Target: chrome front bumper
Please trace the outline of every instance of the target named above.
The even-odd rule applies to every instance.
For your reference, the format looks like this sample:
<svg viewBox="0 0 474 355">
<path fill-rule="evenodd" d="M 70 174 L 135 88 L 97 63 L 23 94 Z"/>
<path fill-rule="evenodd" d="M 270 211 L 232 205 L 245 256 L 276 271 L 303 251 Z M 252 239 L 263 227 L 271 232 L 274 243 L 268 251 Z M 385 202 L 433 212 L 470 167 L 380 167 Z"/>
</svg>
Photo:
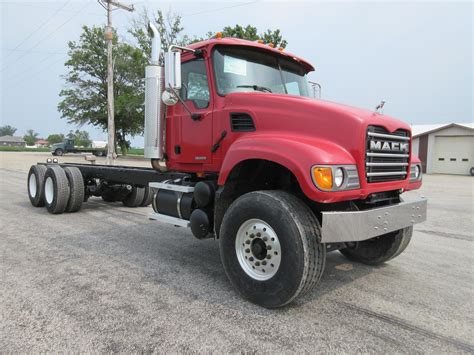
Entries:
<svg viewBox="0 0 474 355">
<path fill-rule="evenodd" d="M 427 212 L 427 200 L 424 198 L 420 198 L 407 202 L 403 202 L 394 205 L 362 211 L 326 212 L 322 212 L 322 243 L 347 242 L 351 242 L 362 241 L 420 223 L 426 220 Z"/>
</svg>

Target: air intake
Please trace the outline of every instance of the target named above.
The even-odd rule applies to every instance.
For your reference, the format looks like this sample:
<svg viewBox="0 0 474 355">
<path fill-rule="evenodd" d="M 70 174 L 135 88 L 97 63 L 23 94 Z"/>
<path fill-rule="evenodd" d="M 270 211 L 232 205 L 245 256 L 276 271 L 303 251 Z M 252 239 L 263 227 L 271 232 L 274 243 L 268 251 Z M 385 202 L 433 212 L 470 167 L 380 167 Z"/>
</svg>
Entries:
<svg viewBox="0 0 474 355">
<path fill-rule="evenodd" d="M 251 132 L 256 130 L 252 117 L 249 114 L 245 113 L 231 113 L 231 130 L 234 132 Z"/>
</svg>

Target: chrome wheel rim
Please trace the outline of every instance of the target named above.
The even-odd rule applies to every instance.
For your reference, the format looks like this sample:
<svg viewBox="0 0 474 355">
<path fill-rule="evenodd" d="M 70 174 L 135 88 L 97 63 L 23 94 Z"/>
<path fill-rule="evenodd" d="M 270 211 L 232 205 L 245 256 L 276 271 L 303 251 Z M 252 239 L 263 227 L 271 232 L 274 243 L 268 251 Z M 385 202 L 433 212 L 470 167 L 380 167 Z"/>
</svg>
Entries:
<svg viewBox="0 0 474 355">
<path fill-rule="evenodd" d="M 34 173 L 32 173 L 29 178 L 28 183 L 30 196 L 33 198 L 35 198 L 37 193 L 37 190 L 36 177 Z"/>
<path fill-rule="evenodd" d="M 50 204 L 53 202 L 54 196 L 54 186 L 53 181 L 51 177 L 47 177 L 45 183 L 45 188 L 44 186 L 45 192 L 45 199 L 48 204 Z"/>
<path fill-rule="evenodd" d="M 237 258 L 240 265 L 247 275 L 256 280 L 263 281 L 270 279 L 277 273 L 281 262 L 281 246 L 276 233 L 269 224 L 259 219 L 251 219 L 244 222 L 240 227 L 237 233 L 235 245 Z"/>
</svg>

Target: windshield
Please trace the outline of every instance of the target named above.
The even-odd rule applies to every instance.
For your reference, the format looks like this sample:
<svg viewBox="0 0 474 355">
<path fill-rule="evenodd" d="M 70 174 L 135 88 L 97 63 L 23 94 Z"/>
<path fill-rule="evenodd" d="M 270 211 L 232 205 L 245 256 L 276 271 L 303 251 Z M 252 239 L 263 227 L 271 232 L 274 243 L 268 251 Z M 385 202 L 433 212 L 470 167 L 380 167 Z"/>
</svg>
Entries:
<svg viewBox="0 0 474 355">
<path fill-rule="evenodd" d="M 243 47 L 229 46 L 231 47 L 218 46 L 213 54 L 213 59 L 217 88 L 219 95 L 223 95 L 234 92 L 245 92 L 254 91 L 267 92 L 300 96 L 310 96 L 306 76 L 306 72 L 301 64 L 260 50 Z"/>
</svg>

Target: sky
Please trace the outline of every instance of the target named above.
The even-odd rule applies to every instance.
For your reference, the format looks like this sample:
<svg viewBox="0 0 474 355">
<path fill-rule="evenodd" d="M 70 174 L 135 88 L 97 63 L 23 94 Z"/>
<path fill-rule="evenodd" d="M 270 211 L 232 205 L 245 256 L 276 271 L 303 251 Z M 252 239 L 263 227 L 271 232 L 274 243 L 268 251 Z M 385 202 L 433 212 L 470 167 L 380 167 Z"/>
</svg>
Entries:
<svg viewBox="0 0 474 355">
<path fill-rule="evenodd" d="M 143 1 L 127 2 L 139 9 L 171 11 L 182 16 L 185 34 L 203 36 L 209 31 L 215 32 L 228 25 L 254 25 L 261 31 L 278 28 L 288 42 L 287 51 L 309 60 L 317 68 L 308 77 L 322 85 L 322 99 L 372 109 L 383 99 L 386 101 L 384 113 L 412 124 L 424 124 L 473 121 L 473 26 L 474 10 L 472 2 L 382 1 L 268 1 L 262 0 L 222 1 Z M 77 127 L 60 118 L 57 108 L 59 93 L 65 82 L 60 76 L 66 74 L 67 41 L 79 39 L 82 25 L 104 25 L 106 21 L 105 10 L 94 0 L 36 1 L 0 1 L 0 82 L 0 125 L 8 124 L 18 128 L 17 135 L 23 135 L 27 129 L 35 129 L 43 138 L 53 133 L 65 133 Z M 126 31 L 136 14 L 120 10 L 113 12 L 113 21 L 119 35 L 126 36 Z M 90 132 L 92 140 L 106 140 L 106 132 L 87 126 L 82 126 Z M 132 146 L 143 146 L 143 137 L 134 137 Z"/>
</svg>

